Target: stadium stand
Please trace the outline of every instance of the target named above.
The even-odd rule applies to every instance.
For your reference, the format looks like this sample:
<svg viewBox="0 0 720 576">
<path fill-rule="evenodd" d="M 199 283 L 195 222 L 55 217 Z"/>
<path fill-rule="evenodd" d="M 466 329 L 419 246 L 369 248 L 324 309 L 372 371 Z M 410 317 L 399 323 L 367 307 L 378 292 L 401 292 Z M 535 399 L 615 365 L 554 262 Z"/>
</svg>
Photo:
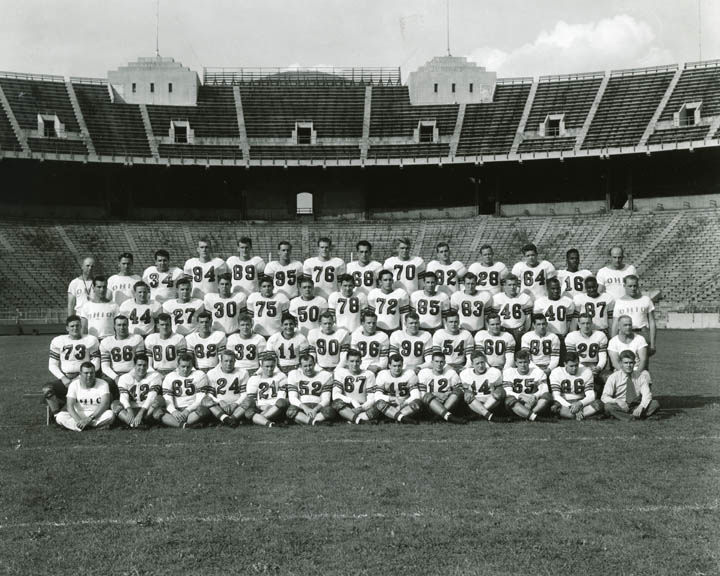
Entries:
<svg viewBox="0 0 720 576">
<path fill-rule="evenodd" d="M 613 72 L 582 147 L 584 149 L 591 149 L 638 145 L 641 137 L 662 99 L 675 73 L 673 66 L 655 69 L 643 69 Z"/>
<path fill-rule="evenodd" d="M 50 138 L 28 138 L 28 142 L 33 152 L 50 153 L 73 154 L 86 155 L 88 152 L 84 142 L 80 140 L 73 140 Z"/>
<path fill-rule="evenodd" d="M 58 119 L 65 125 L 67 131 L 79 133 L 80 130 L 62 77 L 48 76 L 43 76 L 33 79 L 0 75 L 0 83 L 20 126 L 25 129 L 36 130 L 38 126 L 38 114 L 47 115 L 57 115 Z"/>
<path fill-rule="evenodd" d="M 450 152 L 450 145 L 441 143 L 426 144 L 381 145 L 371 145 L 368 151 L 368 158 L 390 158 L 394 159 L 401 158 L 434 158 L 447 157 Z"/>
<path fill-rule="evenodd" d="M 3 107 L 0 105 L 0 150 L 4 150 L 21 151 L 22 149 L 13 131 L 12 126 Z"/>
<path fill-rule="evenodd" d="M 318 160 L 347 159 L 360 158 L 360 150 L 359 146 L 347 145 L 339 145 L 335 146 L 318 144 L 318 145 L 281 146 L 263 145 L 252 145 L 250 151 L 250 157 L 254 159 L 286 159 L 290 160 L 299 159 L 314 159 Z"/>
<path fill-rule="evenodd" d="M 372 87 L 372 104 L 370 120 L 370 138 L 402 137 L 413 138 L 413 131 L 417 129 L 419 121 L 435 121 L 440 136 L 451 136 L 455 127 L 459 105 L 436 105 L 414 106 L 410 104 L 409 90 L 407 86 Z"/>
<path fill-rule="evenodd" d="M 238 146 L 228 145 L 204 145 L 182 144 L 159 144 L 158 148 L 160 157 L 175 158 L 192 158 L 196 159 L 209 158 L 236 159 L 243 159 L 243 152 Z"/>
<path fill-rule="evenodd" d="M 458 147 L 457 155 L 506 154 L 510 151 L 532 84 L 531 79 L 519 79 L 512 81 L 498 81 L 495 90 L 493 103 L 471 104 L 467 105 Z"/>
<path fill-rule="evenodd" d="M 111 101 L 108 85 L 100 82 L 92 84 L 73 81 L 73 86 L 85 118 L 92 141 L 99 155 L 142 156 L 152 156 L 138 105 L 128 104 Z"/>
<path fill-rule="evenodd" d="M 558 151 L 572 150 L 576 141 L 576 136 L 572 136 L 568 137 L 547 137 L 524 140 L 519 147 L 518 152 L 523 153 Z"/>
<path fill-rule="evenodd" d="M 353 85 L 298 85 L 290 83 L 286 85 L 264 85 L 240 86 L 240 91 L 248 138 L 290 138 L 297 122 L 312 122 L 318 138 L 360 138 L 362 134 L 364 107 L 365 87 Z"/>
<path fill-rule="evenodd" d="M 720 61 L 687 63 L 677 84 L 661 115 L 660 120 L 672 120 L 673 114 L 679 110 L 683 103 L 702 102 L 702 115 L 707 116 L 720 114 Z"/>
<path fill-rule="evenodd" d="M 602 74 L 589 74 L 576 77 L 541 77 L 536 92 L 526 126 L 526 130 L 537 130 L 540 123 L 544 122 L 547 115 L 558 114 L 564 114 L 564 124 L 567 129 L 581 128 L 589 111 L 602 80 Z"/>
<path fill-rule="evenodd" d="M 705 139 L 708 133 L 709 125 L 703 125 L 680 127 L 674 127 L 670 129 L 657 130 L 649 137 L 648 144 L 661 144 L 701 140 Z"/>
</svg>

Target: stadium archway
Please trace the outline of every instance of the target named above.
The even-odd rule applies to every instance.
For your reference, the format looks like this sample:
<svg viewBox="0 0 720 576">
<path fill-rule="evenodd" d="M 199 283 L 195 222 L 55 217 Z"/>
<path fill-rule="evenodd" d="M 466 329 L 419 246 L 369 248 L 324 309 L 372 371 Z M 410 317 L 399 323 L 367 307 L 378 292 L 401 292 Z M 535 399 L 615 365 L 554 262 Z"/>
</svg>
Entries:
<svg viewBox="0 0 720 576">
<path fill-rule="evenodd" d="M 313 215 L 313 194 L 309 192 L 299 192 L 296 196 L 296 215 Z"/>
</svg>

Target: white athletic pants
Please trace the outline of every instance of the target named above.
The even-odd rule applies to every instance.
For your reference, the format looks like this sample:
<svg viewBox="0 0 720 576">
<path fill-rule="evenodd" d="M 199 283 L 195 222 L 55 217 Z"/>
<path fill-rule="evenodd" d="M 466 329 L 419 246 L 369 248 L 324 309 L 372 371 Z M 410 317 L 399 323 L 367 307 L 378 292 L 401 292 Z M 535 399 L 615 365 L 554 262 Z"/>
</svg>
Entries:
<svg viewBox="0 0 720 576">
<path fill-rule="evenodd" d="M 66 428 L 78 432 L 82 431 L 78 426 L 74 418 L 66 411 L 61 411 L 56 414 L 55 418 L 57 423 Z M 109 423 L 114 417 L 112 410 L 107 410 L 88 425 L 91 427 L 100 427 Z"/>
</svg>

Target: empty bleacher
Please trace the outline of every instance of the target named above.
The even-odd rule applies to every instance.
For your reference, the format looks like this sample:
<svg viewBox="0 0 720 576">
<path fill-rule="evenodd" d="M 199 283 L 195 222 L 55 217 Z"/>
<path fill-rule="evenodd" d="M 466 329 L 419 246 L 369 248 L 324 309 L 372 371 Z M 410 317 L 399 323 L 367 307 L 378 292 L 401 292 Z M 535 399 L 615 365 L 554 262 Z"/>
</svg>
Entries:
<svg viewBox="0 0 720 576">
<path fill-rule="evenodd" d="M 12 128 L 12 126 L 2 106 L 0 106 L 0 150 L 4 150 L 21 151 L 22 149 Z"/>
<path fill-rule="evenodd" d="M 679 111 L 681 106 L 685 103 L 702 102 L 701 115 L 706 117 L 720 114 L 720 61 L 686 65 L 681 74 L 680 78 L 659 119 L 664 120 L 672 120 L 674 113 Z"/>
<path fill-rule="evenodd" d="M 73 86 L 93 143 L 98 155 L 133 156 L 151 156 L 151 153 L 140 110 L 138 105 L 115 102 L 111 101 L 107 85 L 103 83 L 90 83 L 73 82 Z"/>
<path fill-rule="evenodd" d="M 553 137 L 526 139 L 522 141 L 518 149 L 518 153 L 548 152 L 553 151 L 565 151 L 573 149 L 576 141 L 576 136 L 568 137 Z"/>
<path fill-rule="evenodd" d="M 341 85 L 337 86 L 317 85 L 269 85 L 244 85 L 240 87 L 244 119 L 248 138 L 290 138 L 297 122 L 312 122 L 318 138 L 361 138 L 364 112 L 365 87 L 357 85 Z"/>
<path fill-rule="evenodd" d="M 531 88 L 530 80 L 517 82 L 497 83 L 493 103 L 467 104 L 457 151 L 457 155 L 505 154 L 509 153 Z"/>
<path fill-rule="evenodd" d="M 409 90 L 407 86 L 385 86 L 383 87 L 373 87 L 369 134 L 370 138 L 403 137 L 411 138 L 420 121 L 435 121 L 440 136 L 452 136 L 455 127 L 459 105 L 432 105 L 414 106 L 410 104 Z"/>
<path fill-rule="evenodd" d="M 439 143 L 425 143 L 421 144 L 378 145 L 371 145 L 368 151 L 368 158 L 379 159 L 418 158 L 437 158 L 449 156 L 450 148 L 449 144 Z"/>
<path fill-rule="evenodd" d="M 153 132 L 154 137 L 165 137 L 169 135 L 171 121 L 188 121 L 197 138 L 239 138 L 237 116 L 232 88 L 211 86 L 199 88 L 197 106 L 178 106 L 146 105 Z"/>
<path fill-rule="evenodd" d="M 47 153 L 67 154 L 84 155 L 88 155 L 88 150 L 82 140 L 74 140 L 54 138 L 28 138 L 28 143 L 32 152 Z"/>
<path fill-rule="evenodd" d="M 650 69 L 627 72 L 612 73 L 589 130 L 581 148 L 588 149 L 637 145 L 661 101 L 675 73 L 673 69 Z"/>
<path fill-rule="evenodd" d="M 567 129 L 581 128 L 591 107 L 602 81 L 602 76 L 595 75 L 590 77 L 568 78 L 557 79 L 553 78 L 540 79 L 529 116 L 525 128 L 527 130 L 536 131 L 540 123 L 544 122 L 547 115 L 564 114 L 564 124 Z"/>
<path fill-rule="evenodd" d="M 696 126 L 677 127 L 668 129 L 657 130 L 649 137 L 648 144 L 665 144 L 679 142 L 686 142 L 696 140 L 704 140 L 709 131 L 709 125 L 698 125 Z"/>
<path fill-rule="evenodd" d="M 302 145 L 292 146 L 252 145 L 250 151 L 250 157 L 253 159 L 266 160 L 271 160 L 275 159 L 280 160 L 305 160 L 360 159 L 360 150 L 359 146 L 347 145 Z"/>
<path fill-rule="evenodd" d="M 64 124 L 67 131 L 79 133 L 79 128 L 63 78 L 59 77 L 47 77 L 47 79 L 29 79 L 7 76 L 0 76 L 0 84 L 6 96 L 20 127 L 24 129 L 36 130 L 38 126 L 38 114 L 56 116 Z"/>
<path fill-rule="evenodd" d="M 203 145 L 181 144 L 159 144 L 158 149 L 160 157 L 165 158 L 169 158 L 218 159 L 235 159 L 239 160 L 243 158 L 242 150 L 238 146 L 228 145 Z"/>
</svg>

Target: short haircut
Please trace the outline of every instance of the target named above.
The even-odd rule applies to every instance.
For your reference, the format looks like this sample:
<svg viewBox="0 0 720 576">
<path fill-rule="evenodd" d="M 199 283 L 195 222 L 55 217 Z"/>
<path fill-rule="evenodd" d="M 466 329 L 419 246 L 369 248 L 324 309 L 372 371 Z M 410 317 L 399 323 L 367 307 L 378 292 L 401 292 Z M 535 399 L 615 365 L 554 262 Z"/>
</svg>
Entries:
<svg viewBox="0 0 720 576">
<path fill-rule="evenodd" d="M 399 362 L 403 365 L 404 361 L 403 357 L 399 354 L 391 354 L 388 359 L 388 362 L 391 363 L 395 362 Z"/>
<path fill-rule="evenodd" d="M 287 247 L 292 248 L 292 244 L 288 241 L 287 240 L 283 240 L 278 243 L 277 248 L 279 249 L 284 245 L 289 246 Z"/>
<path fill-rule="evenodd" d="M 447 311 L 445 315 L 446 320 L 450 318 L 459 318 L 459 314 L 457 310 L 452 309 L 448 311 Z"/>
<path fill-rule="evenodd" d="M 588 282 L 592 282 L 596 284 L 598 283 L 596 277 L 591 275 L 591 276 L 586 277 L 585 282 L 586 287 L 587 285 Z"/>
<path fill-rule="evenodd" d="M 377 317 L 376 313 L 371 310 L 364 310 L 361 314 L 361 322 L 364 322 L 366 319 L 371 318 L 375 318 L 377 321 Z"/>
<path fill-rule="evenodd" d="M 75 321 L 81 321 L 81 319 L 78 315 L 74 314 L 70 315 L 66 318 L 66 326 Z"/>
<path fill-rule="evenodd" d="M 252 241 L 250 237 L 246 236 L 241 236 L 238 240 L 237 244 L 246 244 L 250 247 L 252 248 Z"/>
<path fill-rule="evenodd" d="M 232 350 L 228 349 L 224 349 L 220 354 L 220 356 L 229 356 L 235 358 L 236 358 L 235 354 Z"/>
<path fill-rule="evenodd" d="M 114 324 L 119 320 L 129 321 L 128 317 L 124 315 L 116 315 L 113 320 L 113 324 Z"/>
<path fill-rule="evenodd" d="M 372 245 L 369 241 L 365 240 L 359 240 L 356 245 L 356 249 L 358 249 L 362 246 L 366 247 L 370 250 L 372 250 Z"/>
<path fill-rule="evenodd" d="M 159 257 L 163 257 L 169 259 L 170 257 L 169 253 L 167 250 L 163 249 L 158 249 L 154 254 L 154 259 L 156 259 Z"/>
<path fill-rule="evenodd" d="M 335 316 L 334 313 L 329 310 L 327 310 L 319 315 L 319 319 L 327 319 L 334 320 Z"/>
<path fill-rule="evenodd" d="M 178 357 L 178 363 L 181 362 L 188 362 L 193 363 L 193 356 L 186 352 L 185 353 L 179 354 Z"/>
<path fill-rule="evenodd" d="M 314 281 L 310 275 L 303 274 L 302 276 L 301 274 L 298 284 L 301 285 L 306 284 L 310 284 L 314 286 L 315 282 Z"/>
<path fill-rule="evenodd" d="M 592 320 L 592 317 L 587 312 L 583 312 L 578 315 L 578 321 L 581 319 L 587 319 Z"/>
<path fill-rule="evenodd" d="M 204 235 L 198 238 L 198 244 L 202 242 L 205 243 L 206 243 L 210 246 L 212 246 L 212 242 L 208 236 L 206 235 Z"/>
<path fill-rule="evenodd" d="M 442 241 L 440 242 L 438 242 L 435 247 L 436 253 L 441 247 L 445 247 L 449 249 L 449 246 L 448 242 Z"/>
<path fill-rule="evenodd" d="M 95 275 L 92 281 L 93 285 L 98 282 L 106 282 L 107 280 L 106 276 L 102 275 Z"/>
<path fill-rule="evenodd" d="M 445 354 L 442 352 L 438 350 L 434 350 L 432 354 L 432 359 L 434 359 L 437 357 L 442 358 L 444 361 L 445 359 Z"/>
<path fill-rule="evenodd" d="M 493 250 L 492 246 L 489 244 L 483 244 L 480 248 L 480 252 L 482 253 L 483 251 L 488 249 Z"/>
<path fill-rule="evenodd" d="M 343 273 L 337 277 L 337 280 L 338 284 L 348 281 L 354 284 L 354 280 L 351 274 Z"/>
<path fill-rule="evenodd" d="M 477 277 L 474 273 L 470 272 L 467 272 L 463 278 L 464 281 L 467 281 L 468 279 L 477 281 Z"/>
<path fill-rule="evenodd" d="M 273 284 L 273 279 L 271 276 L 267 275 L 262 275 L 259 279 L 259 285 L 266 283 Z"/>
<path fill-rule="evenodd" d="M 176 281 L 176 287 L 178 288 L 183 285 L 190 285 L 192 284 L 191 279 L 186 277 L 182 277 Z"/>
<path fill-rule="evenodd" d="M 572 248 L 566 251 L 566 258 L 567 258 L 572 254 L 576 254 L 579 258 L 579 252 L 576 248 Z"/>
<path fill-rule="evenodd" d="M 80 366 L 80 370 L 82 370 L 84 368 L 90 368 L 94 370 L 95 370 L 95 366 L 90 362 L 88 361 L 84 361 Z"/>
<path fill-rule="evenodd" d="M 470 354 L 471 361 L 477 358 L 481 358 L 486 359 L 486 355 L 485 354 L 482 350 L 476 349 Z"/>
<path fill-rule="evenodd" d="M 521 252 L 524 254 L 529 251 L 531 251 L 537 253 L 538 251 L 536 245 L 532 243 L 528 243 L 522 246 Z"/>
<path fill-rule="evenodd" d="M 285 321 L 290 321 L 293 325 L 297 326 L 297 319 L 292 315 L 285 311 L 282 315 L 281 320 L 281 324 L 287 322 Z"/>
<path fill-rule="evenodd" d="M 626 315 L 622 315 L 618 317 L 618 324 L 622 321 L 626 319 L 630 321 L 631 325 L 632 323 L 632 319 L 630 316 Z"/>
<path fill-rule="evenodd" d="M 612 250 L 618 249 L 620 250 L 622 255 L 624 256 L 624 250 L 623 246 L 619 245 L 617 245 L 612 247 L 608 250 L 608 254 L 611 255 L 612 255 Z"/>
<path fill-rule="evenodd" d="M 309 352 L 305 351 L 299 357 L 297 362 L 301 362 L 309 360 L 315 363 L 315 359 Z"/>
<path fill-rule="evenodd" d="M 627 284 L 627 281 L 630 280 L 634 280 L 639 282 L 639 278 L 638 276 L 634 274 L 632 274 L 625 276 L 623 279 L 623 284 Z"/>
<path fill-rule="evenodd" d="M 157 315 L 157 321 L 170 322 L 172 321 L 170 314 L 163 312 L 162 312 Z"/>
<path fill-rule="evenodd" d="M 149 291 L 149 286 L 142 280 L 135 283 L 134 283 L 133 287 L 133 291 L 137 290 L 138 288 L 143 287 L 147 288 Z"/>
<path fill-rule="evenodd" d="M 516 360 L 521 360 L 530 361 L 531 357 L 530 350 L 524 348 L 516 352 L 515 357 Z"/>
<path fill-rule="evenodd" d="M 555 284 L 560 284 L 560 280 L 559 279 L 555 277 L 552 277 L 547 280 L 546 285 Z"/>
<path fill-rule="evenodd" d="M 514 274 L 510 273 L 501 280 L 501 284 L 504 285 L 509 282 L 519 282 L 519 277 Z"/>
<path fill-rule="evenodd" d="M 232 282 L 232 273 L 228 272 L 220 273 L 217 277 L 219 283 L 219 280 L 226 280 L 230 282 Z"/>
<path fill-rule="evenodd" d="M 347 358 L 353 357 L 362 358 L 362 355 L 359 350 L 354 349 L 350 349 L 347 353 Z"/>
<path fill-rule="evenodd" d="M 147 355 L 145 354 L 136 354 L 133 360 L 133 364 L 137 364 L 141 360 L 147 362 L 145 363 L 149 363 L 149 359 Z"/>
<path fill-rule="evenodd" d="M 267 352 L 262 354 L 260 359 L 260 363 L 266 362 L 270 361 L 268 362 L 276 363 L 277 360 L 275 355 L 271 352 Z"/>
<path fill-rule="evenodd" d="M 416 312 L 412 311 L 406 315 L 406 322 L 409 318 L 410 319 L 418 321 L 420 320 L 419 316 Z"/>
<path fill-rule="evenodd" d="M 538 314 L 533 314 L 531 318 L 532 324 L 534 324 L 539 321 L 546 321 L 546 319 L 545 315 L 541 313 L 536 313 Z"/>
<path fill-rule="evenodd" d="M 329 237 L 323 236 L 322 236 L 318 238 L 317 243 L 318 246 L 322 243 L 324 242 L 330 244 L 328 245 L 332 246 L 332 241 Z"/>
<path fill-rule="evenodd" d="M 399 247 L 400 244 L 404 244 L 408 246 L 409 249 L 411 247 L 411 243 L 408 237 L 403 237 L 399 238 L 398 238 L 395 242 L 395 248 Z"/>
<path fill-rule="evenodd" d="M 636 356 L 634 352 L 630 350 L 623 350 L 619 355 L 620 360 L 629 359 L 633 360 L 634 363 L 636 360 Z"/>
<path fill-rule="evenodd" d="M 426 271 L 422 276 L 423 279 L 426 280 L 429 278 L 433 278 L 437 283 L 438 278 L 434 271 Z"/>
<path fill-rule="evenodd" d="M 565 355 L 565 362 L 579 362 L 579 356 L 576 352 L 572 351 L 568 351 Z"/>
<path fill-rule="evenodd" d="M 381 280 L 385 275 L 389 275 L 392 277 L 394 276 L 392 271 L 386 269 L 382 269 L 377 275 L 379 280 Z"/>
<path fill-rule="evenodd" d="M 212 320 L 213 316 L 212 313 L 206 310 L 201 311 L 197 316 L 198 321 L 206 318 Z"/>
<path fill-rule="evenodd" d="M 497 319 L 499 322 L 501 319 L 499 315 L 499 314 L 493 312 L 493 313 L 488 314 L 486 318 L 486 322 Z"/>
<path fill-rule="evenodd" d="M 119 255 L 118 260 L 119 261 L 125 258 L 126 259 L 130 259 L 128 260 L 134 261 L 134 258 L 132 253 L 128 252 L 124 252 Z"/>
<path fill-rule="evenodd" d="M 252 324 L 253 320 L 251 316 L 246 313 L 242 313 L 238 318 L 238 323 L 244 322 L 248 322 Z"/>
</svg>

